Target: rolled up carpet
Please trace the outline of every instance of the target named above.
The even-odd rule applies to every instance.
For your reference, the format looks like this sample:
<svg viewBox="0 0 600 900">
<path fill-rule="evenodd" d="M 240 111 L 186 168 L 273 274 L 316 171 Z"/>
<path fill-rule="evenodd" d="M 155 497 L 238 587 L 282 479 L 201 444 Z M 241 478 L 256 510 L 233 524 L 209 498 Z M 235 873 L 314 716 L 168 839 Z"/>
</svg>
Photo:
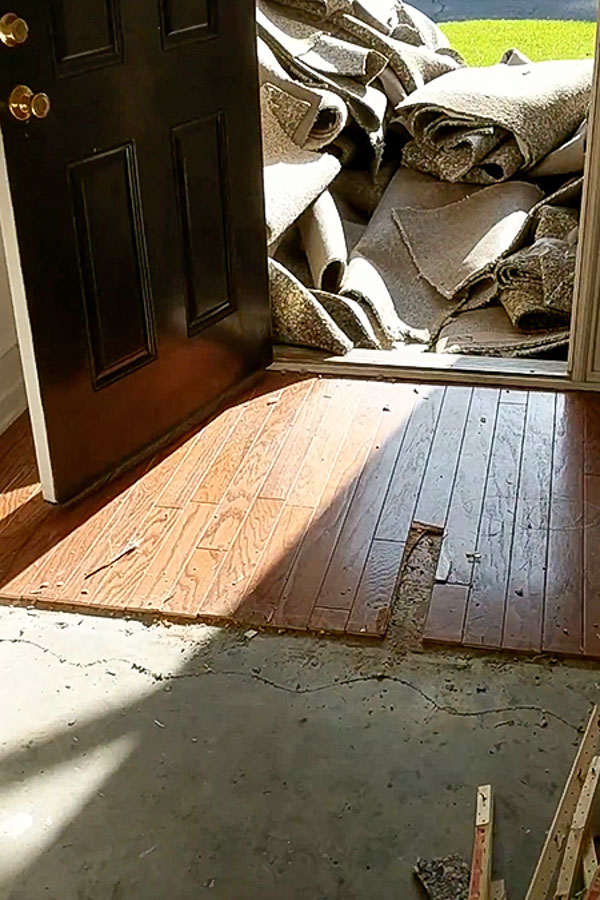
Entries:
<svg viewBox="0 0 600 900">
<path fill-rule="evenodd" d="M 510 256 L 499 265 L 496 275 L 499 288 L 498 297 L 514 326 L 526 332 L 542 332 L 566 327 L 570 324 L 575 277 L 577 250 L 576 243 L 552 238 L 539 238 L 533 245 Z"/>
<path fill-rule="evenodd" d="M 293 129 L 297 107 L 296 99 L 273 84 L 265 83 L 260 88 L 263 145 L 264 181 L 267 244 L 271 245 L 294 223 L 304 211 L 329 185 L 340 171 L 341 165 L 335 157 L 326 153 L 318 153 L 300 148 L 283 128 L 280 123 L 284 108 L 289 111 L 289 128 Z"/>
<path fill-rule="evenodd" d="M 315 150 L 320 149 L 333 142 L 341 133 L 347 124 L 348 116 L 348 109 L 341 97 L 330 91 L 305 86 L 287 74 L 268 45 L 259 37 L 257 41 L 260 83 L 278 88 L 282 92 L 278 102 L 271 101 L 271 112 L 277 119 L 283 131 L 300 147 Z"/>
<path fill-rule="evenodd" d="M 588 128 L 587 118 L 581 124 L 573 136 L 568 139 L 562 145 L 542 159 L 529 173 L 533 177 L 537 178 L 580 173 L 584 171 L 585 156 Z"/>
<path fill-rule="evenodd" d="M 462 68 L 445 74 L 420 88 L 400 103 L 396 111 L 397 121 L 405 127 L 413 138 L 403 150 L 404 164 L 448 181 L 490 184 L 510 179 L 519 171 L 531 168 L 569 140 L 586 116 L 591 94 L 593 60 L 566 60 L 517 65 L 502 64 L 481 68 Z"/>
<path fill-rule="evenodd" d="M 334 200 L 329 191 L 325 191 L 306 211 L 299 220 L 299 227 L 304 249 L 309 263 L 314 287 L 335 294 L 339 289 L 346 271 L 348 254 L 343 224 Z"/>
<path fill-rule="evenodd" d="M 269 277 L 271 312 L 273 339 L 280 343 L 321 349 L 336 355 L 343 355 L 353 348 L 353 343 L 313 294 L 279 263 L 269 258 Z"/>
</svg>

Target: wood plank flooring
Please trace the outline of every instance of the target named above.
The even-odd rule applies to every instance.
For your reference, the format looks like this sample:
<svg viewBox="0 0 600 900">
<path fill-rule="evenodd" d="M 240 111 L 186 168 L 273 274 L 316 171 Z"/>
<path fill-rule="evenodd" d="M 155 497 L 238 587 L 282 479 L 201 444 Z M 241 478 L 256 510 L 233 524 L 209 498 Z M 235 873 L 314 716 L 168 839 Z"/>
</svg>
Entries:
<svg viewBox="0 0 600 900">
<path fill-rule="evenodd" d="M 414 520 L 444 528 L 443 545 L 423 639 L 429 641 L 486 648 L 600 657 L 600 399 L 595 396 L 397 383 L 270 373 L 206 424 L 70 506 L 58 509 L 42 502 L 26 416 L 0 437 L 0 600 L 238 622 L 243 624 L 381 637 L 387 631 L 409 532 Z"/>
</svg>

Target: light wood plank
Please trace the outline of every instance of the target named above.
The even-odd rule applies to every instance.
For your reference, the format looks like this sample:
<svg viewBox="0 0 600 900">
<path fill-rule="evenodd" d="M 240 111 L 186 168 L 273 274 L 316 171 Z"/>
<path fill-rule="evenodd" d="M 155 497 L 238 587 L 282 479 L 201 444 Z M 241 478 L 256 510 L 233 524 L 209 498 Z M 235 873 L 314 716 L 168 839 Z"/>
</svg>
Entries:
<svg viewBox="0 0 600 900">
<path fill-rule="evenodd" d="M 531 393 L 528 403 L 521 469 L 519 482 L 514 536 L 511 555 L 502 646 L 514 650 L 537 651 L 541 649 L 549 520 L 555 404 L 555 395 L 546 393 Z"/>
<path fill-rule="evenodd" d="M 333 458 L 333 464 L 329 471 L 329 476 L 313 518 L 308 528 L 273 620 L 274 625 L 306 629 L 313 609 L 317 603 L 321 586 L 361 472 L 372 447 L 376 430 L 383 415 L 387 386 L 372 382 L 360 395 L 355 415 L 346 422 L 346 435 L 342 442 L 338 440 L 334 455 L 331 447 L 329 459 Z"/>
<path fill-rule="evenodd" d="M 331 412 L 326 411 L 311 443 L 289 493 L 288 504 L 316 508 L 318 505 L 328 480 L 333 462 L 339 453 L 341 443 L 345 440 L 351 420 L 362 396 L 367 393 L 368 384 L 346 380 L 331 388 L 330 395 Z"/>
<path fill-rule="evenodd" d="M 322 378 L 315 381 L 310 399 L 303 407 L 296 421 L 290 431 L 269 474 L 261 491 L 261 496 L 266 498 L 287 500 L 302 467 L 306 456 L 314 440 L 323 419 L 332 409 L 336 410 L 336 400 L 340 390 L 340 382 L 333 379 Z"/>
<path fill-rule="evenodd" d="M 258 495 L 289 430 L 299 413 L 312 385 L 309 381 L 299 381 L 288 386 L 268 414 L 265 423 L 252 448 L 252 452 L 246 456 L 233 481 L 225 493 L 199 544 L 206 549 L 229 550 L 252 504 Z"/>
<path fill-rule="evenodd" d="M 469 593 L 469 587 L 465 585 L 458 585 L 447 583 L 440 583 L 434 585 L 423 636 L 424 641 L 458 644 L 462 642 L 463 629 Z"/>
<path fill-rule="evenodd" d="M 161 611 L 166 603 L 171 603 L 179 577 L 183 572 L 210 517 L 214 514 L 215 506 L 211 504 L 190 503 L 182 510 L 178 511 L 170 528 L 166 530 L 154 556 L 135 589 L 136 607 Z"/>
<path fill-rule="evenodd" d="M 360 635 L 367 633 L 371 635 L 383 637 L 387 631 L 391 617 L 396 587 L 401 568 L 405 545 L 394 541 L 373 540 L 346 628 L 348 633 Z"/>
<path fill-rule="evenodd" d="M 583 548 L 584 432 L 584 399 L 572 394 L 557 395 L 556 422 L 554 440 L 554 453 L 544 621 L 543 649 L 548 652 L 558 652 L 577 655 L 583 651 Z"/>
<path fill-rule="evenodd" d="M 428 390 L 418 387 L 417 401 L 408 424 L 405 439 L 392 477 L 392 481 L 385 502 L 376 534 L 377 539 L 405 542 L 412 523 L 426 466 L 431 452 L 432 440 L 438 421 L 445 393 L 445 388 L 432 388 Z"/>
<path fill-rule="evenodd" d="M 467 585 L 471 583 L 473 563 L 471 554 L 475 552 L 480 519 L 499 402 L 499 392 L 491 389 L 475 389 L 473 395 L 461 455 L 457 469 L 446 522 L 446 529 L 442 544 L 442 550 L 437 574 L 440 580 L 448 580 L 453 583 Z M 449 574 L 443 571 L 446 559 L 449 564 Z"/>
<path fill-rule="evenodd" d="M 599 863 L 596 848 L 595 840 L 593 834 L 589 833 L 584 838 L 582 852 L 582 861 L 584 885 L 587 890 L 592 884 Z"/>
<path fill-rule="evenodd" d="M 490 784 L 477 788 L 476 822 L 468 900 L 490 900 L 491 886 L 493 833 L 493 792 Z"/>
<path fill-rule="evenodd" d="M 509 568 L 512 549 L 516 505 L 526 408 L 518 404 L 500 404 L 491 455 L 476 550 L 478 555 L 474 560 L 471 590 L 466 613 L 463 640 L 466 645 L 493 647 L 501 647 Z"/>
<path fill-rule="evenodd" d="M 392 385 L 382 392 L 383 413 L 368 457 L 361 472 L 323 582 L 317 602 L 318 607 L 345 609 L 349 611 L 352 607 L 385 500 L 387 491 L 405 435 L 415 396 L 411 386 L 403 385 Z"/>
<path fill-rule="evenodd" d="M 183 461 L 184 454 L 180 453 L 185 441 L 173 446 L 163 447 L 154 457 L 140 464 L 139 476 L 127 479 L 128 486 L 118 494 L 123 497 L 114 507 L 114 515 L 109 518 L 88 549 L 82 553 L 78 564 L 71 569 L 66 569 L 60 579 L 64 584 L 54 595 L 54 599 L 88 603 L 93 602 L 96 592 L 102 589 L 103 577 L 94 578 L 93 585 L 88 584 L 86 575 L 104 565 L 129 544 L 143 536 L 146 519 L 152 513 L 158 493 Z"/>
<path fill-rule="evenodd" d="M 216 452 L 209 450 L 211 459 L 198 480 L 198 485 L 192 493 L 194 501 L 215 504 L 219 502 L 235 477 L 244 460 L 257 440 L 261 430 L 273 408 L 280 401 L 284 388 L 283 384 L 270 394 L 261 394 L 249 400 L 239 409 L 231 409 L 217 419 L 213 431 L 206 436 L 204 447 L 210 448 L 215 442 L 214 432 L 217 431 L 216 442 L 218 446 Z"/>
<path fill-rule="evenodd" d="M 457 466 L 463 450 L 463 440 L 466 426 L 469 416 L 473 392 L 471 388 L 453 387 L 447 389 L 432 443 L 431 451 L 424 476 L 414 517 L 419 522 L 435 524 L 443 527 L 446 522 L 451 495 L 454 485 Z"/>
<path fill-rule="evenodd" d="M 161 607 L 164 611 L 181 616 L 196 618 L 198 609 L 226 555 L 225 551 L 202 548 L 198 548 L 193 551 L 177 581 L 169 598 L 164 601 Z"/>
<path fill-rule="evenodd" d="M 313 515 L 313 509 L 305 507 L 286 506 L 277 525 L 266 544 L 264 552 L 247 589 L 246 595 L 233 615 L 237 621 L 259 625 L 266 625 L 271 623 L 288 577 L 298 554 Z"/>
<path fill-rule="evenodd" d="M 137 609 L 139 605 L 136 595 L 136 590 L 146 571 L 152 564 L 155 555 L 164 537 L 170 530 L 177 516 L 178 510 L 172 508 L 154 507 L 144 523 L 144 527 L 137 539 L 137 547 L 96 575 L 90 576 L 86 582 L 95 605 L 105 608 Z"/>
<path fill-rule="evenodd" d="M 598 707 L 594 706 L 557 807 L 550 827 L 548 831 L 529 886 L 525 900 L 546 900 L 557 872 L 583 784 L 592 761 L 597 754 L 600 747 L 600 724 Z"/>
<path fill-rule="evenodd" d="M 234 618 L 252 580 L 253 575 L 273 531 L 276 527 L 283 508 L 283 501 L 257 498 L 254 502 L 238 534 L 215 574 L 204 598 L 197 605 L 197 615 L 204 615 Z"/>
<path fill-rule="evenodd" d="M 559 872 L 555 894 L 555 900 L 570 900 L 581 859 L 583 838 L 590 821 L 592 813 L 600 779 L 600 757 L 596 756 L 592 759 L 578 800 L 566 843 L 564 854 Z"/>
</svg>

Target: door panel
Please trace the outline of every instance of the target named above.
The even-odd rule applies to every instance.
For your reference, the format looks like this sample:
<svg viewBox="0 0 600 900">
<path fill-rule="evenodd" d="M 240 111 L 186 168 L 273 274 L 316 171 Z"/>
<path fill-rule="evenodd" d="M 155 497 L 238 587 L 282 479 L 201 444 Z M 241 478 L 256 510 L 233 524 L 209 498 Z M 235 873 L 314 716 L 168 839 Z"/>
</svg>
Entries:
<svg viewBox="0 0 600 900">
<path fill-rule="evenodd" d="M 129 144 L 72 164 L 69 168 L 82 288 L 88 335 L 93 386 L 98 388 L 129 373 L 133 369 L 155 358 L 156 354 L 151 284 L 134 145 Z"/>
<path fill-rule="evenodd" d="M 188 333 L 192 335 L 222 316 L 231 314 L 235 308 L 234 268 L 229 230 L 229 175 L 227 157 L 226 121 L 222 112 L 173 129 L 173 136 L 188 298 Z"/>
<path fill-rule="evenodd" d="M 238 382 L 271 360 L 253 2 L 245 0 L 230 3 L 128 0 L 80 4 L 66 0 L 23 0 L 17 11 L 30 25 L 28 43 L 12 49 L 0 46 L 0 90 L 5 98 L 17 83 L 48 94 L 53 104 L 48 119 L 17 123 L 4 107 L 1 118 L 35 366 L 29 376 L 31 397 L 39 387 L 42 425 L 49 450 L 52 483 L 43 485 L 48 499 L 67 499 L 192 416 L 200 415 Z M 20 342 L 26 344 L 28 328 L 20 327 Z"/>
<path fill-rule="evenodd" d="M 217 0 L 161 0 L 161 25 L 163 37 L 163 43 L 166 48 L 185 42 L 206 39 L 216 34 L 217 28 Z"/>
<path fill-rule="evenodd" d="M 52 0 L 52 44 L 57 74 L 66 76 L 101 66 L 121 62 L 123 53 L 123 41 L 121 29 L 119 0 L 86 0 L 85 4 L 77 0 Z"/>
</svg>

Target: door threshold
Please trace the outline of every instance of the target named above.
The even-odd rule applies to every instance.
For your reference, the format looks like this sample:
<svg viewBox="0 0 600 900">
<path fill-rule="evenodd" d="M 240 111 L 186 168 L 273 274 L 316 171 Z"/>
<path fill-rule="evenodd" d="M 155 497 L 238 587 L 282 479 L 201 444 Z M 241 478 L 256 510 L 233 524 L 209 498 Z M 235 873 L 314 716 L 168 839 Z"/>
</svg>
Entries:
<svg viewBox="0 0 600 900">
<path fill-rule="evenodd" d="M 353 376 L 367 378 L 383 378 L 421 382 L 433 382 L 545 389 L 550 390 L 589 389 L 590 385 L 574 382 L 570 377 L 567 361 L 531 359 L 514 359 L 432 353 L 413 347 L 387 351 L 355 349 L 343 356 L 334 356 L 322 351 L 285 345 L 275 345 L 272 370 L 320 374 Z"/>
</svg>

